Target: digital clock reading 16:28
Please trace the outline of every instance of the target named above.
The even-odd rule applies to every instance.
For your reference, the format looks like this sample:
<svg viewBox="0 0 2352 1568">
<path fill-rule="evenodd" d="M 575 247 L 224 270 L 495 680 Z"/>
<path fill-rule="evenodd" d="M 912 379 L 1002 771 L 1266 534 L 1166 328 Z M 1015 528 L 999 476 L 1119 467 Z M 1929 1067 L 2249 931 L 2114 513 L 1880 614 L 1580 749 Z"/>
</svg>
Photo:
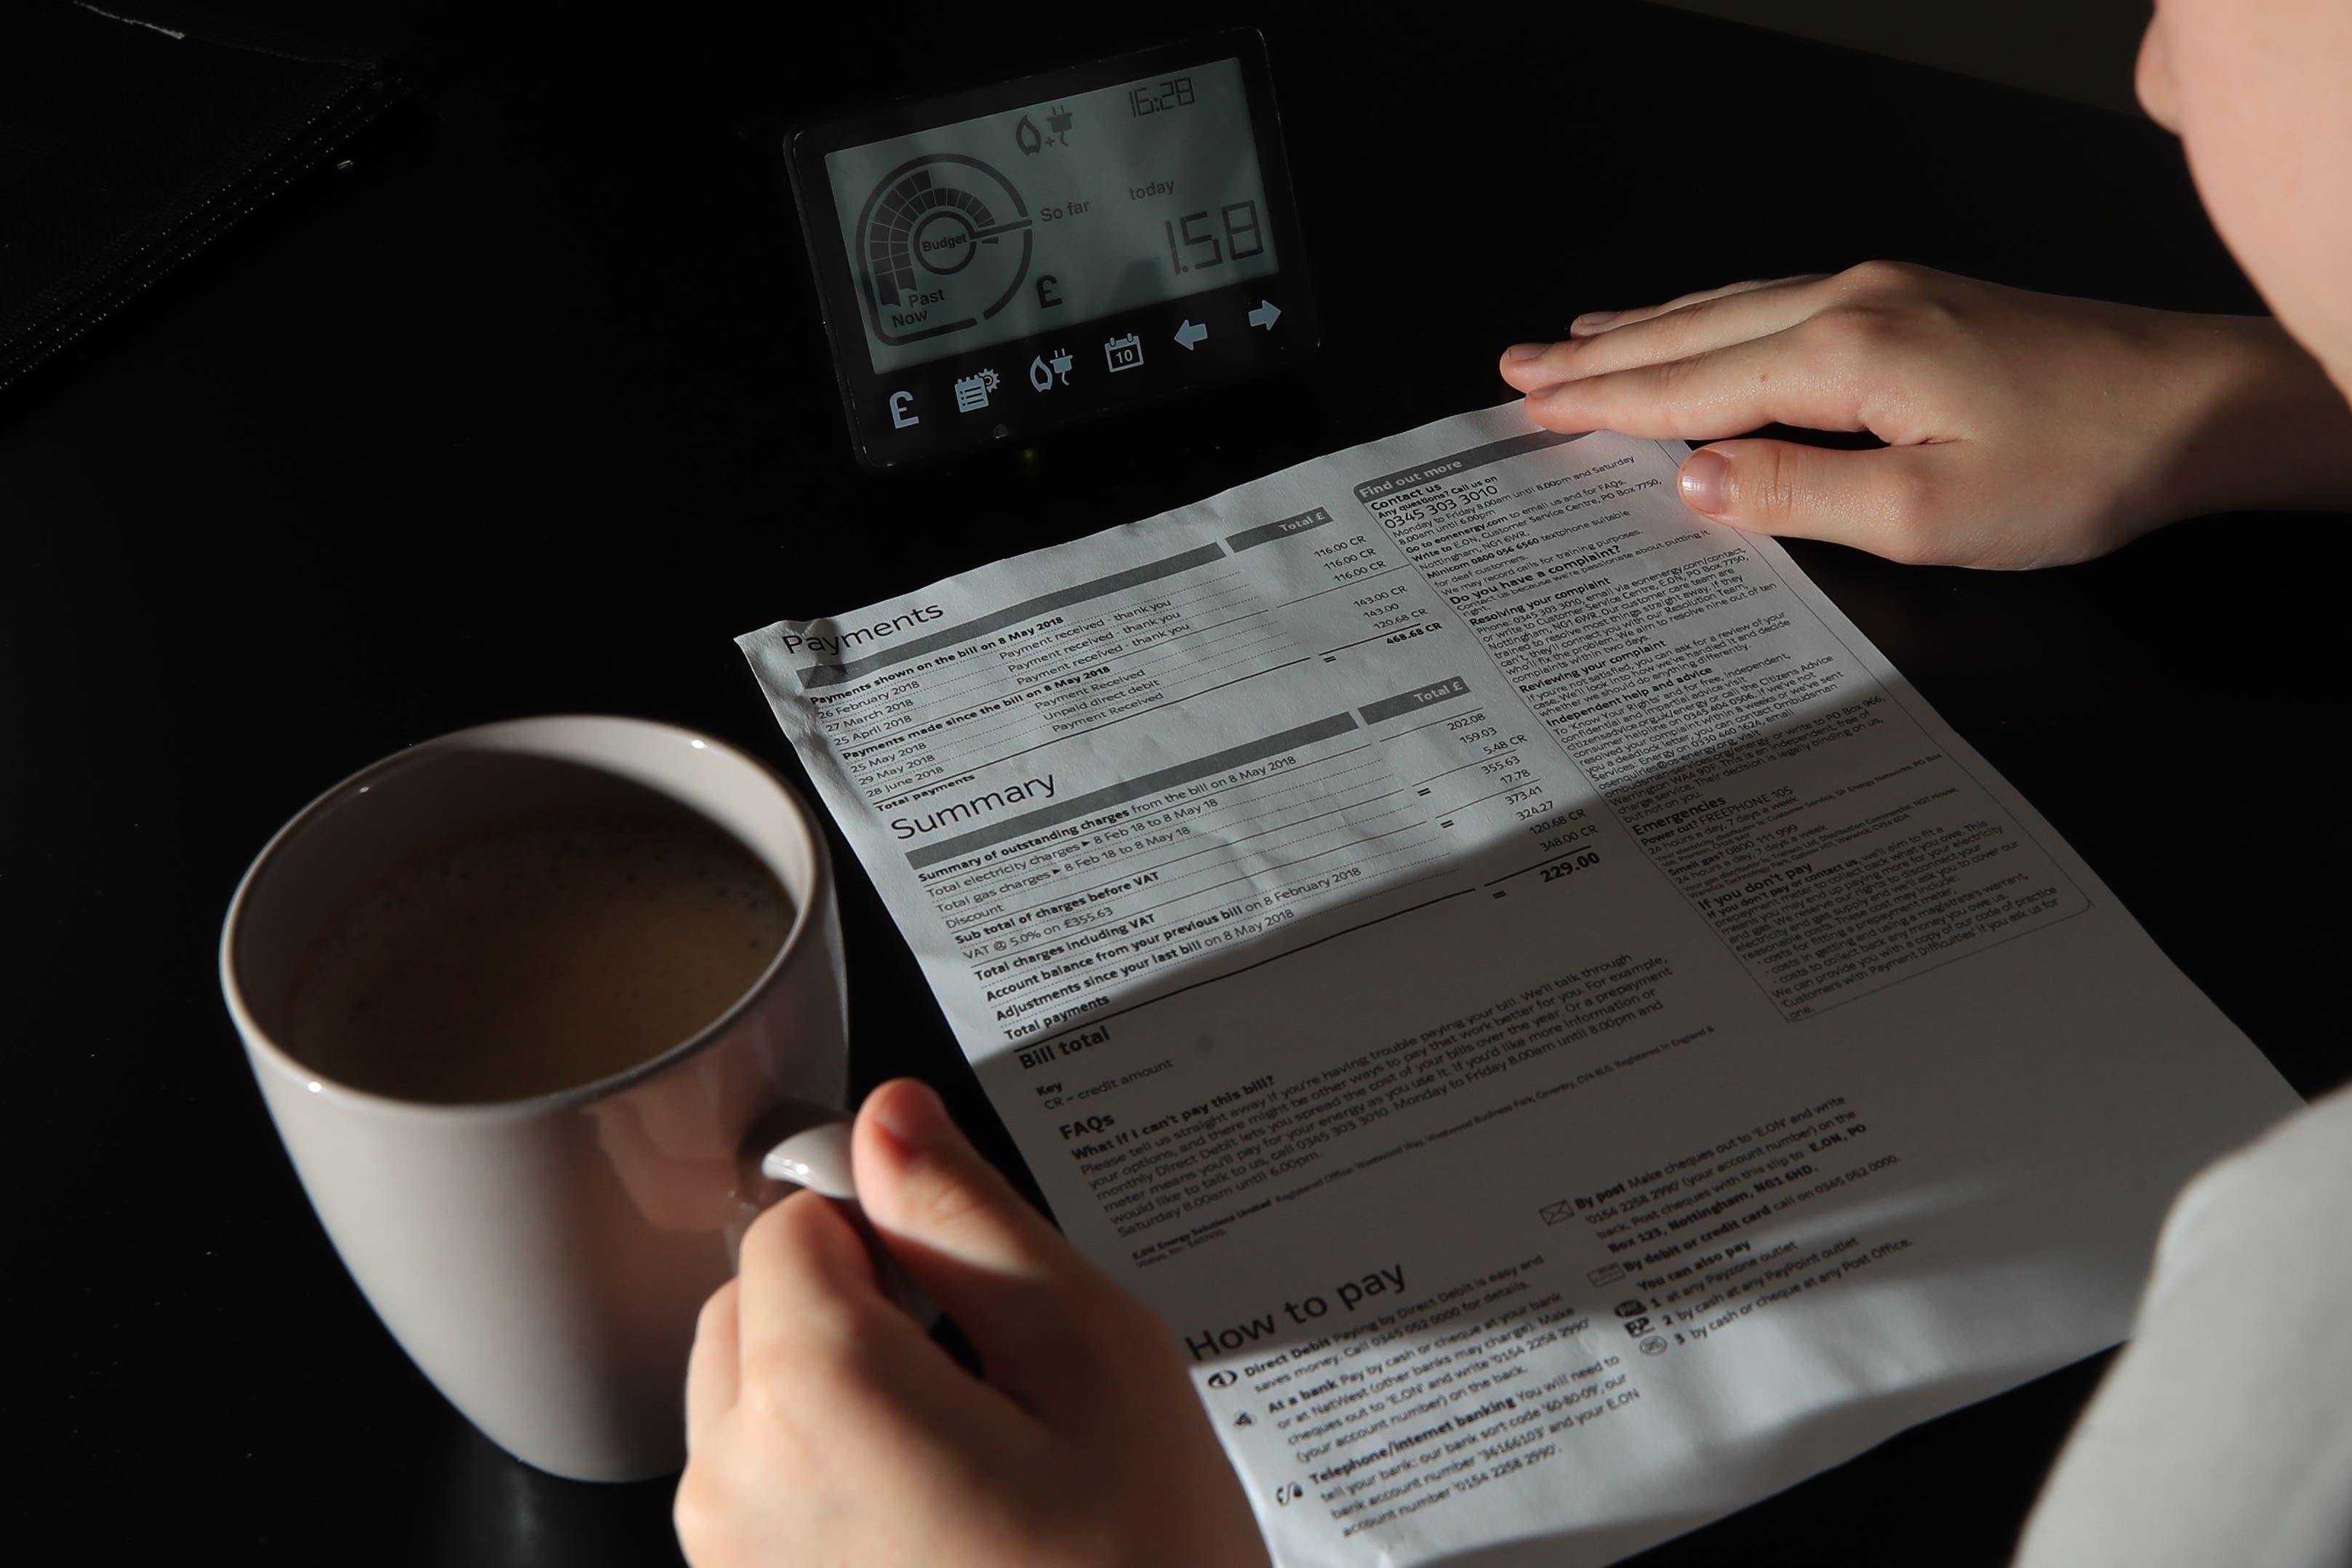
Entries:
<svg viewBox="0 0 2352 1568">
<path fill-rule="evenodd" d="M 1193 269 L 1217 267 L 1227 259 L 1243 260 L 1260 255 L 1265 248 L 1255 201 L 1246 199 L 1223 205 L 1218 209 L 1225 237 L 1221 245 L 1213 229 L 1195 233 L 1195 225 L 1205 225 L 1211 214 L 1206 210 L 1188 214 L 1178 219 L 1162 221 L 1174 271 L 1180 275 Z"/>
<path fill-rule="evenodd" d="M 1156 83 L 1156 92 L 1152 84 L 1139 84 L 1131 88 L 1128 95 L 1132 116 L 1139 117 L 1192 105 L 1196 100 L 1191 76 L 1180 76 Z"/>
</svg>

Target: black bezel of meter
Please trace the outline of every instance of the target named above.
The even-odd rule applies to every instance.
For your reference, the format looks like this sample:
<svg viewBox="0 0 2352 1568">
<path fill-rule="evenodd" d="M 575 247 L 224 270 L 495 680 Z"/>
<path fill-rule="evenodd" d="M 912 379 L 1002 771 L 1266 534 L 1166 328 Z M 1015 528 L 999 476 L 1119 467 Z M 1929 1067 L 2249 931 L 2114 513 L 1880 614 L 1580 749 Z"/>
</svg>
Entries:
<svg viewBox="0 0 2352 1568">
<path fill-rule="evenodd" d="M 1048 431 L 1297 363 L 1319 346 L 1319 326 L 1263 38 L 1245 27 L 1097 60 L 1064 69 L 890 105 L 792 132 L 786 139 L 787 165 L 818 288 L 839 387 L 858 460 L 875 472 L 950 457 L 1003 442 L 1021 443 Z M 1250 280 L 1055 324 L 1049 330 L 877 373 L 868 353 L 863 279 L 845 254 L 826 154 L 1131 82 L 1140 83 L 1231 58 L 1239 61 L 1277 270 Z M 961 413 L 954 387 L 987 369 L 998 377 L 987 407 Z M 1067 353 L 1094 374 L 1050 375 L 1043 392 L 1031 382 L 1032 365 Z M 1112 354 L 1141 357 L 1113 374 Z"/>
</svg>

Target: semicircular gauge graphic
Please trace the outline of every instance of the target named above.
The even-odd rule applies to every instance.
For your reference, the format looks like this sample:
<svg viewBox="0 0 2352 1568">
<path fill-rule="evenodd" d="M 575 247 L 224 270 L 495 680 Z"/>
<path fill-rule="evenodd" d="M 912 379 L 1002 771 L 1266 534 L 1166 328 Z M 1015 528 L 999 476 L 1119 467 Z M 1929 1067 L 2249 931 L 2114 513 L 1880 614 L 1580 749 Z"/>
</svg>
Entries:
<svg viewBox="0 0 2352 1568">
<path fill-rule="evenodd" d="M 866 200 L 856 227 L 863 280 L 876 335 L 887 344 L 904 344 L 969 328 L 993 316 L 1009 302 L 1027 274 L 1033 249 L 1032 220 L 1018 192 L 999 172 L 978 158 L 941 153 L 915 159 L 887 174 Z"/>
</svg>

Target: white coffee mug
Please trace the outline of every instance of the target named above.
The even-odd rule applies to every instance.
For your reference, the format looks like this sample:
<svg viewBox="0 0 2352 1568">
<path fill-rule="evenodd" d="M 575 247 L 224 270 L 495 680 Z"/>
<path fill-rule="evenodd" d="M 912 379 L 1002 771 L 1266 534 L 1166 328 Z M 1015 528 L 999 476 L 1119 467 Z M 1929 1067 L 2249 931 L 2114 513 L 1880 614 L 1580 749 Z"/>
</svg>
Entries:
<svg viewBox="0 0 2352 1568">
<path fill-rule="evenodd" d="M 628 1480 L 675 1471 L 683 1464 L 682 1381 L 699 1306 L 730 1274 L 743 1228 L 785 1188 L 761 1175 L 761 1159 L 781 1137 L 839 1113 L 846 1096 L 846 1022 L 840 934 L 829 857 L 806 807 L 774 773 L 730 746 L 669 725 L 614 717 L 553 717 L 488 725 L 418 744 L 352 776 L 313 801 L 265 847 L 236 890 L 221 940 L 222 988 L 257 1081 L 303 1185 L 341 1256 L 387 1327 L 432 1382 L 488 1436 L 529 1464 L 572 1479 Z M 767 971 L 735 1005 L 692 1037 L 628 1070 L 580 1087 L 502 1104 L 408 1103 L 340 1084 L 307 1067 L 286 1048 L 289 998 L 309 943 L 338 910 L 420 849 L 468 831 L 549 809 L 587 808 L 648 788 L 730 833 L 776 875 L 795 907 L 790 934 Z"/>
</svg>

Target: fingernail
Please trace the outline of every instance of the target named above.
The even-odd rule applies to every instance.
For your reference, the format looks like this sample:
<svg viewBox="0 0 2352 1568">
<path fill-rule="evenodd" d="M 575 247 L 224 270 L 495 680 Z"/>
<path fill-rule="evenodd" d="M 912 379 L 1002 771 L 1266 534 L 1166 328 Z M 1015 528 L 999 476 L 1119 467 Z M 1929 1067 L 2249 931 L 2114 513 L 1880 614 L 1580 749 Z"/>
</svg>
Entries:
<svg viewBox="0 0 2352 1568">
<path fill-rule="evenodd" d="M 917 1080 L 909 1080 L 893 1090 L 875 1111 L 877 1121 L 894 1141 L 908 1150 L 923 1149 L 946 1141 L 953 1134 L 953 1124 L 935 1090 Z"/>
<path fill-rule="evenodd" d="M 1513 345 L 1507 352 L 1508 358 L 1514 361 L 1523 362 L 1539 357 L 1546 353 L 1550 344 L 1530 342 Z"/>
<path fill-rule="evenodd" d="M 1678 479 L 1680 492 L 1685 501 L 1696 510 L 1712 517 L 1719 514 L 1726 505 L 1725 480 L 1729 466 L 1728 459 L 1712 448 L 1702 448 L 1690 456 L 1681 467 Z"/>
<path fill-rule="evenodd" d="M 1570 324 L 1571 332 L 1595 330 L 1613 321 L 1623 312 L 1617 310 L 1602 310 L 1584 313 L 1574 319 Z"/>
</svg>

